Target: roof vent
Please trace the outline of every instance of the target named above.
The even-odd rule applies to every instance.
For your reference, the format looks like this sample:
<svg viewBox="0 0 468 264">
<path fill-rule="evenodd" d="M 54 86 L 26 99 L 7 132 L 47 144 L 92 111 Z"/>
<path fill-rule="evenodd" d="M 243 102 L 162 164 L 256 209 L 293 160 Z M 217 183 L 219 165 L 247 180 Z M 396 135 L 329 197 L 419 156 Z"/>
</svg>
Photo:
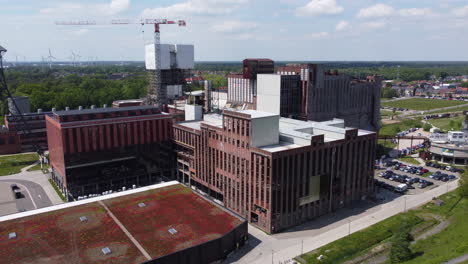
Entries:
<svg viewBox="0 0 468 264">
<path fill-rule="evenodd" d="M 146 204 L 142 202 L 143 203 L 138 203 L 138 206 L 141 208 L 146 207 Z"/>
<path fill-rule="evenodd" d="M 176 229 L 172 228 L 167 231 L 173 235 L 175 235 L 178 231 Z"/>
<path fill-rule="evenodd" d="M 8 238 L 11 239 L 15 239 L 17 236 L 16 232 L 11 232 L 10 234 L 9 232 Z"/>
<path fill-rule="evenodd" d="M 86 216 L 80 216 L 80 218 L 79 218 L 81 222 L 86 222 L 88 220 Z"/>
<path fill-rule="evenodd" d="M 101 249 L 104 255 L 109 255 L 111 252 L 111 250 L 107 247 L 105 247 Z"/>
</svg>

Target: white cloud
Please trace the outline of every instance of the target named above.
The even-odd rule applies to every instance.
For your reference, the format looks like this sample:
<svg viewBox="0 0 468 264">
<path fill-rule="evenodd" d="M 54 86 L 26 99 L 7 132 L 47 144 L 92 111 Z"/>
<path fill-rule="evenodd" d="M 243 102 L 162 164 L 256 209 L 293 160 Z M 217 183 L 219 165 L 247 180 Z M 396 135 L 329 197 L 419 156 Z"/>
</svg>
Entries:
<svg viewBox="0 0 468 264">
<path fill-rule="evenodd" d="M 429 8 L 411 8 L 407 9 L 400 9 L 398 12 L 400 16 L 405 17 L 419 17 L 431 15 L 433 14 L 431 9 Z"/>
<path fill-rule="evenodd" d="M 176 17 L 196 15 L 223 15 L 228 14 L 232 12 L 236 9 L 240 7 L 248 1 L 246 0 L 189 0 L 185 2 L 178 3 L 165 7 L 150 8 L 144 9 L 141 16 L 144 18 L 157 17 Z"/>
<path fill-rule="evenodd" d="M 77 30 L 73 32 L 74 35 L 81 36 L 87 33 L 88 31 L 89 33 L 89 30 L 85 28 L 84 28 Z"/>
<path fill-rule="evenodd" d="M 317 15 L 330 15 L 342 13 L 344 10 L 344 8 L 338 4 L 336 0 L 311 0 L 304 6 L 300 7 L 296 9 L 296 14 L 301 16 L 312 15 L 312 16 Z"/>
<path fill-rule="evenodd" d="M 461 17 L 468 16 L 468 5 L 466 5 L 466 6 L 458 8 L 452 10 L 452 14 L 454 14 L 456 16 Z"/>
<path fill-rule="evenodd" d="M 106 4 L 91 4 L 87 5 L 83 4 L 67 3 L 63 3 L 59 4 L 55 7 L 51 7 L 40 9 L 39 12 L 43 14 L 59 15 L 76 14 L 88 14 L 90 13 L 94 15 L 114 15 L 122 12 L 127 10 L 130 6 L 130 0 L 111 0 L 111 2 Z"/>
<path fill-rule="evenodd" d="M 349 22 L 345 21 L 340 21 L 336 26 L 336 31 L 343 31 L 349 29 L 351 27 Z"/>
<path fill-rule="evenodd" d="M 320 38 L 321 39 L 329 37 L 331 35 L 327 32 L 316 32 L 318 33 L 313 33 L 309 35 L 312 38 L 318 38 L 316 39 Z"/>
<path fill-rule="evenodd" d="M 363 23 L 363 26 L 370 29 L 375 29 L 382 28 L 386 26 L 386 22 L 382 21 L 371 21 L 373 22 L 369 22 Z"/>
<path fill-rule="evenodd" d="M 237 33 L 241 32 L 250 31 L 256 28 L 258 26 L 254 23 L 250 23 L 238 21 L 226 21 L 221 23 L 213 25 L 211 29 L 212 29 L 213 32 L 222 33 Z"/>
<path fill-rule="evenodd" d="M 395 14 L 395 10 L 393 7 L 383 4 L 376 4 L 376 5 L 366 8 L 360 10 L 357 16 L 359 18 L 367 18 L 386 17 L 391 16 Z"/>
</svg>

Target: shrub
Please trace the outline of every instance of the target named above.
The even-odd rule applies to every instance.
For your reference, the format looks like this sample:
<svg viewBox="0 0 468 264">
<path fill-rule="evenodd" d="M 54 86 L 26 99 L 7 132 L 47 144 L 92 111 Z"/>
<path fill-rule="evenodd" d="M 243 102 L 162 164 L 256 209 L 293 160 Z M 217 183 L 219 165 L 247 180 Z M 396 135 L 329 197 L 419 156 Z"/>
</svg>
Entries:
<svg viewBox="0 0 468 264">
<path fill-rule="evenodd" d="M 429 132 L 432 127 L 430 124 L 427 123 L 423 126 L 423 130 L 427 132 Z"/>
<path fill-rule="evenodd" d="M 392 239 L 392 246 L 390 252 L 390 259 L 391 263 L 399 263 L 403 262 L 412 258 L 412 253 L 410 247 L 409 249 L 410 243 L 410 242 L 414 240 L 410 233 L 409 232 L 405 230 L 401 230 L 400 232 L 396 233 Z"/>
</svg>

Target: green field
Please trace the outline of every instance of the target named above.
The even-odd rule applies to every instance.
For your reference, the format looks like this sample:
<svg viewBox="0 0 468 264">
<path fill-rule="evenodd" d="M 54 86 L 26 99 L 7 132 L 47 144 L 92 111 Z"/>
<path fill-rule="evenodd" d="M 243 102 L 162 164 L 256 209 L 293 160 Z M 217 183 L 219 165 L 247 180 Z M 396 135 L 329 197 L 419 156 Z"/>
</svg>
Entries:
<svg viewBox="0 0 468 264">
<path fill-rule="evenodd" d="M 453 130 L 457 131 L 461 130 L 464 117 L 463 115 L 460 115 L 456 117 L 438 119 L 434 119 L 428 120 L 432 125 L 441 129 L 445 131 L 449 131 L 453 129 Z"/>
<path fill-rule="evenodd" d="M 398 132 L 400 132 L 410 128 L 421 127 L 422 127 L 422 124 L 420 119 L 406 119 L 402 121 L 397 123 L 385 125 L 382 125 L 382 126 L 379 132 L 379 135 L 395 136 Z"/>
<path fill-rule="evenodd" d="M 403 214 L 398 214 L 370 227 L 358 232 L 356 232 L 344 238 L 337 240 L 314 251 L 301 255 L 301 258 L 305 260 L 307 264 L 318 263 L 341 263 L 352 258 L 357 256 L 364 251 L 389 239 L 404 226 L 411 228 L 424 221 L 413 212 L 410 212 Z M 318 255 L 323 255 L 326 257 L 321 261 L 317 260 Z"/>
<path fill-rule="evenodd" d="M 450 109 L 437 111 L 432 112 L 432 111 L 425 112 L 428 114 L 435 114 L 446 113 L 450 113 L 459 112 L 468 111 L 468 106 L 462 106 L 454 108 Z M 468 102 L 463 102 L 466 103 L 468 104 Z"/>
<path fill-rule="evenodd" d="M 396 111 L 395 113 L 392 111 L 380 111 L 380 114 L 382 118 L 391 118 L 389 117 L 393 115 L 395 116 L 401 114 L 401 111 Z"/>
<path fill-rule="evenodd" d="M 414 110 L 418 110 L 422 111 L 453 106 L 462 105 L 467 103 L 463 101 L 456 101 L 442 100 L 434 99 L 414 98 L 410 98 L 412 99 L 407 99 L 395 101 L 387 102 L 382 102 L 381 106 L 388 107 L 401 108 Z"/>
<path fill-rule="evenodd" d="M 36 171 L 41 170 L 41 167 L 40 163 L 28 169 L 27 171 Z M 48 169 L 51 167 L 47 164 L 43 164 L 43 169 Z"/>
<path fill-rule="evenodd" d="M 397 159 L 403 162 L 412 164 L 417 165 L 419 166 L 420 164 L 415 158 L 411 157 L 402 157 Z"/>
<path fill-rule="evenodd" d="M 412 233 L 421 234 L 433 227 L 437 222 L 431 215 L 448 222 L 448 227 L 433 235 L 415 242 L 411 247 L 413 253 L 413 257 L 410 261 L 404 262 L 409 264 L 424 263 L 432 264 L 444 262 L 468 253 L 468 223 L 466 220 L 468 216 L 468 199 L 460 197 L 454 192 L 438 197 L 446 203 L 440 207 L 429 203 L 417 209 L 396 215 L 365 229 L 333 242 L 318 249 L 299 256 L 308 263 L 341 263 L 369 253 L 370 249 L 389 241 L 395 232 L 399 231 L 404 226 L 410 229 Z M 323 255 L 326 257 L 321 261 L 317 260 L 318 255 Z"/>
<path fill-rule="evenodd" d="M 18 155 L 17 155 L 0 156 L 0 176 L 15 174 L 20 172 L 22 168 L 23 168 L 34 163 L 39 160 L 39 156 L 36 154 L 20 154 Z"/>
</svg>

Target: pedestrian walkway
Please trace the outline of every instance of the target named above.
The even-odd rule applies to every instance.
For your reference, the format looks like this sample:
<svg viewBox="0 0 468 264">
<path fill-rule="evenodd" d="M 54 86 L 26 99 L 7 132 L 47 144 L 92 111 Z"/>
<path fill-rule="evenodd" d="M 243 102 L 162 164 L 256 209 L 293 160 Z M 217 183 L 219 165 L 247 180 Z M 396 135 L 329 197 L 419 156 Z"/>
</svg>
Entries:
<svg viewBox="0 0 468 264">
<path fill-rule="evenodd" d="M 360 213 L 344 218 L 335 219 L 329 216 L 325 216 L 316 220 L 312 223 L 322 223 L 313 227 L 302 230 L 296 230 L 273 235 L 269 235 L 249 225 L 250 242 L 251 246 L 235 254 L 226 260 L 227 263 L 284 263 L 293 259 L 297 256 L 316 249 L 350 234 L 361 230 L 397 214 L 422 205 L 443 194 L 456 189 L 459 185 L 457 180 L 416 195 L 407 195 L 401 196 L 389 202 L 369 208 Z M 324 219 L 328 219 L 329 223 L 323 223 Z"/>
</svg>

